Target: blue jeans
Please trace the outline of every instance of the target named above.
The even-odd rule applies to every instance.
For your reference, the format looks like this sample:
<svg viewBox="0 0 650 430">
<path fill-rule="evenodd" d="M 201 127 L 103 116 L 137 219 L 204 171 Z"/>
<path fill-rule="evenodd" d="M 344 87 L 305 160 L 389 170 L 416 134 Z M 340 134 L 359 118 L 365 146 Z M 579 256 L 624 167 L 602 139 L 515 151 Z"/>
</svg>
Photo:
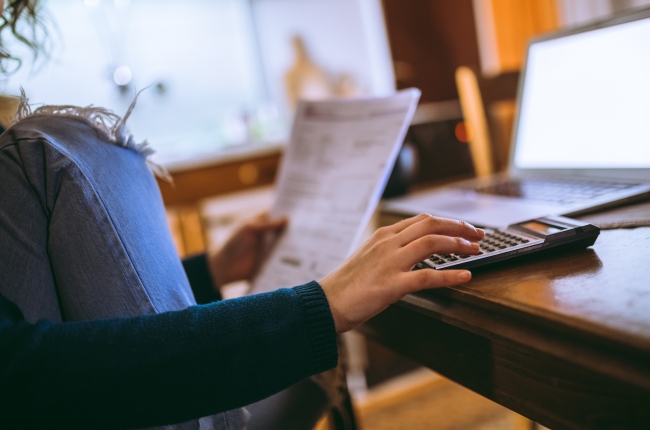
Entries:
<svg viewBox="0 0 650 430">
<path fill-rule="evenodd" d="M 28 118 L 17 126 L 32 127 L 48 135 L 49 145 L 33 144 L 28 141 L 4 150 L 20 160 L 26 175 L 7 157 L 2 157 L 0 195 L 12 201 L 13 205 L 3 205 L 2 222 L 14 232 L 1 238 L 3 248 L 12 249 L 9 261 L 0 258 L 0 272 L 5 274 L 2 293 L 19 306 L 28 321 L 46 318 L 56 321 L 72 321 L 141 315 L 182 309 L 195 303 L 190 287 L 172 242 L 166 221 L 163 204 L 155 181 L 145 165 L 143 157 L 131 150 L 106 143 L 83 120 L 53 116 Z"/>
<path fill-rule="evenodd" d="M 29 323 L 45 318 L 60 322 L 134 316 L 183 309 L 196 303 L 172 241 L 158 187 L 141 154 L 131 149 L 109 142 L 106 135 L 83 119 L 56 115 L 26 118 L 13 128 L 21 131 L 21 141 L 4 149 L 0 162 L 0 223 L 6 228 L 0 229 L 0 293 L 17 305 Z M 166 428 L 217 428 L 240 429 L 245 425 L 245 414 L 241 409 Z M 323 410 L 326 402 L 317 395 L 318 410 Z M 273 429 L 271 415 L 267 421 L 260 415 L 256 422 L 266 422 Z M 275 410 L 270 397 L 261 404 L 270 405 L 265 410 Z M 281 428 L 310 428 L 314 423 L 303 422 L 307 427 L 276 427 Z M 38 143 L 42 134 L 47 136 L 47 144 Z"/>
</svg>

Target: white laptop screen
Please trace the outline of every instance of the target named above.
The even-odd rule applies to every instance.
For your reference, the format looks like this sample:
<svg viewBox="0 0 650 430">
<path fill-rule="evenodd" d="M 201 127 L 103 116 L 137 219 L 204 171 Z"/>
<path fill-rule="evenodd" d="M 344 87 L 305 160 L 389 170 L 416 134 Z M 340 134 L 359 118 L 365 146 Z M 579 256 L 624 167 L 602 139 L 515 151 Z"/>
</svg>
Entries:
<svg viewBox="0 0 650 430">
<path fill-rule="evenodd" d="M 529 49 L 515 143 L 514 166 L 520 169 L 537 169 L 650 168 L 650 18 L 554 39 L 533 43 Z"/>
</svg>

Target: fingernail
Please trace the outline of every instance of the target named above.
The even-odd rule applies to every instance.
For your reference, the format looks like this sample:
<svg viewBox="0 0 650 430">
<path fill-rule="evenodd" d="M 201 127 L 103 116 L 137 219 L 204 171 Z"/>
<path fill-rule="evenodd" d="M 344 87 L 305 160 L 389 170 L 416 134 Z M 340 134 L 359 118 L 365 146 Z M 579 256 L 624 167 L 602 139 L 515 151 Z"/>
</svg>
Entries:
<svg viewBox="0 0 650 430">
<path fill-rule="evenodd" d="M 482 235 L 485 235 L 485 231 L 484 230 L 480 228 L 476 228 L 476 231 Z"/>
<path fill-rule="evenodd" d="M 457 276 L 458 281 L 461 282 L 468 282 L 471 278 L 471 272 L 467 271 L 461 271 Z"/>
<path fill-rule="evenodd" d="M 473 250 L 478 251 L 480 250 L 480 247 L 478 243 L 471 243 L 470 246 L 471 246 Z"/>
</svg>

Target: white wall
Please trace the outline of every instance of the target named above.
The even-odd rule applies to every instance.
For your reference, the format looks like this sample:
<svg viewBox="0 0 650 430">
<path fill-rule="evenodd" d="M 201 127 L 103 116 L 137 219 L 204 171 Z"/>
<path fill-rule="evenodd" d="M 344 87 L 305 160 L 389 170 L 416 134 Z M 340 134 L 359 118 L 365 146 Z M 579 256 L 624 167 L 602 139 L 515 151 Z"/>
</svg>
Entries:
<svg viewBox="0 0 650 430">
<path fill-rule="evenodd" d="M 171 0 L 127 0 L 117 1 L 47 0 L 44 6 L 59 30 L 50 30 L 54 43 L 51 59 L 36 68 L 31 68 L 30 53 L 19 44 L 12 44 L 10 49 L 26 61 L 21 69 L 2 83 L 3 93 L 18 94 L 22 85 L 32 103 L 104 106 L 122 115 L 133 98 L 134 92 L 159 81 L 167 88 L 163 93 L 152 88 L 141 94 L 129 123 L 137 139 L 147 139 L 159 152 L 162 162 L 189 154 L 201 155 L 215 151 L 232 142 L 223 130 L 224 118 L 232 110 L 252 110 L 263 101 L 263 79 L 255 64 L 254 42 L 250 25 L 250 13 L 248 0 L 185 0 L 181 3 Z M 118 66 L 128 66 L 132 71 L 132 80 L 127 91 L 121 92 L 113 80 L 113 73 Z"/>
<path fill-rule="evenodd" d="M 129 123 L 137 139 L 147 139 L 158 152 L 158 160 L 165 164 L 173 160 L 201 157 L 220 151 L 224 146 L 248 140 L 245 118 L 267 117 L 265 140 L 284 139 L 289 118 L 276 115 L 277 108 L 285 106 L 284 74 L 293 61 L 290 42 L 291 35 L 301 34 L 319 64 L 331 72 L 352 74 L 369 94 L 385 94 L 394 91 L 392 65 L 380 0 L 182 0 L 45 0 L 45 6 L 59 30 L 51 30 L 55 43 L 52 58 L 36 68 L 31 68 L 30 53 L 19 44 L 9 42 L 10 51 L 26 61 L 21 71 L 0 82 L 1 92 L 16 95 L 22 85 L 33 103 L 105 106 L 122 115 L 133 98 L 133 90 L 162 81 L 167 91 L 159 92 L 152 88 L 142 94 Z M 133 73 L 128 91 L 120 91 L 113 79 L 113 72 L 120 66 L 128 66 Z"/>
<path fill-rule="evenodd" d="M 369 95 L 383 95 L 391 93 L 395 90 L 392 63 L 380 0 L 252 0 L 253 13 L 269 95 L 274 102 L 286 106 L 286 99 L 284 91 L 284 74 L 291 66 L 294 60 L 290 39 L 296 34 L 302 37 L 313 60 L 326 71 L 334 75 L 343 73 L 352 75 L 358 83 Z"/>
</svg>

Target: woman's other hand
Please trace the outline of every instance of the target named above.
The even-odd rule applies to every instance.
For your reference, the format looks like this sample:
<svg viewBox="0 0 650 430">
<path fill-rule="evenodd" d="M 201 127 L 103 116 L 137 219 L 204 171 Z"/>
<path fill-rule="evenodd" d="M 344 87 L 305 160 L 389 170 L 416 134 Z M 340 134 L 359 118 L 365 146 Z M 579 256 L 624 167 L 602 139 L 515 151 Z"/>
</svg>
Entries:
<svg viewBox="0 0 650 430">
<path fill-rule="evenodd" d="M 268 213 L 263 213 L 241 226 L 228 240 L 222 248 L 210 254 L 209 259 L 210 270 L 216 289 L 228 283 L 243 280 L 251 280 L 258 271 L 268 252 L 287 224 L 287 219 L 270 219 Z"/>
<path fill-rule="evenodd" d="M 475 255 L 480 251 L 477 242 L 483 238 L 484 232 L 464 222 L 422 214 L 402 221 L 391 226 L 378 229 L 372 237 L 337 269 L 320 281 L 330 305 L 337 332 L 341 333 L 350 330 L 383 310 L 407 294 L 425 289 L 462 284 L 471 280 L 471 272 L 464 270 L 427 270 L 411 271 L 412 266 L 436 253 L 470 255 Z"/>
</svg>

